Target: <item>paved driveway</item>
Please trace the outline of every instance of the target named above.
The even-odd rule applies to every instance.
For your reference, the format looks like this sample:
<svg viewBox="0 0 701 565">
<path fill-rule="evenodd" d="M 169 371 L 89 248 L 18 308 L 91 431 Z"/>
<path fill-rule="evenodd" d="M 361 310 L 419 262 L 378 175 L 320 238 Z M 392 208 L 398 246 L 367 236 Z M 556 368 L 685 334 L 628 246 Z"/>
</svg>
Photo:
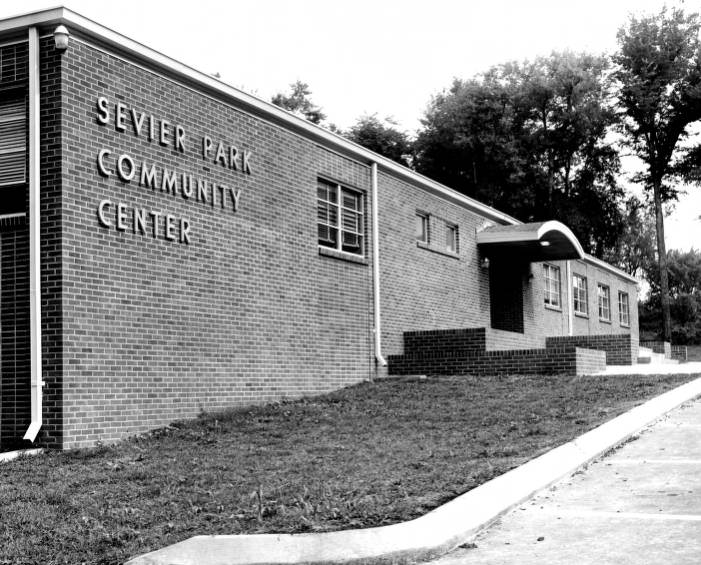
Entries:
<svg viewBox="0 0 701 565">
<path fill-rule="evenodd" d="M 462 548 L 432 562 L 433 565 L 484 564 L 502 565 L 561 564 L 575 565 L 632 564 L 701 565 L 701 400 L 696 401 L 678 409 L 612 454 L 512 511 L 475 540 L 476 547 Z"/>
</svg>

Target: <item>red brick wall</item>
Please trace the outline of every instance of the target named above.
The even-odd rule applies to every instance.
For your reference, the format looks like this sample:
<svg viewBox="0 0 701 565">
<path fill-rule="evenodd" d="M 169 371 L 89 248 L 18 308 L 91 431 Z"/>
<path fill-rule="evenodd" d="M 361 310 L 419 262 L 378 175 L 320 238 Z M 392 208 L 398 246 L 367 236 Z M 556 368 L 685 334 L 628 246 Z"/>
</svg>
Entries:
<svg viewBox="0 0 701 565">
<path fill-rule="evenodd" d="M 62 221 L 64 445 L 86 445 L 99 440 L 107 441 L 207 410 L 327 391 L 370 377 L 374 369 L 371 347 L 371 271 L 367 259 L 358 263 L 321 255 L 317 247 L 316 182 L 319 173 L 368 192 L 369 168 L 326 151 L 292 133 L 75 40 L 63 56 Z M 139 186 L 138 176 L 141 160 L 241 190 L 240 205 L 237 213 Z M 114 208 L 118 202 L 188 219 L 192 227 L 189 245 L 132 232 L 131 218 L 125 231 L 101 227 L 96 211 L 102 199 L 113 201 L 111 223 L 116 223 Z M 117 101 L 185 128 L 185 153 L 135 135 L 128 119 L 126 132 L 116 131 L 114 120 L 107 126 L 97 123 L 96 101 L 100 95 L 109 98 L 111 114 Z M 203 134 L 252 152 L 250 175 L 202 159 L 200 148 Z M 137 164 L 137 177 L 129 183 L 99 174 L 96 159 L 102 148 L 130 155 Z"/>
</svg>

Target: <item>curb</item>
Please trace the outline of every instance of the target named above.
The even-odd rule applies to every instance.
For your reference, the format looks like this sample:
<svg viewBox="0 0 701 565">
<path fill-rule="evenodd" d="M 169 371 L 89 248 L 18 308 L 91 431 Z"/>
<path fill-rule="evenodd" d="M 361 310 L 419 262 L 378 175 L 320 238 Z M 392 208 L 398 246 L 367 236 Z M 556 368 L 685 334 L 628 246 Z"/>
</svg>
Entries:
<svg viewBox="0 0 701 565">
<path fill-rule="evenodd" d="M 407 522 L 381 527 L 316 534 L 200 535 L 132 559 L 125 565 L 186 565 L 339 564 L 402 563 L 436 557 L 467 541 L 499 517 L 537 492 L 559 481 L 629 438 L 641 429 L 681 404 L 701 395 L 701 377 L 656 397 L 571 441 L 548 452 L 464 494 L 423 516 Z"/>
<path fill-rule="evenodd" d="M 40 448 L 34 448 L 32 449 L 27 449 L 19 450 L 8 452 L 0 453 L 0 463 L 11 461 L 20 457 L 26 457 L 40 454 L 44 452 L 44 449 Z"/>
</svg>

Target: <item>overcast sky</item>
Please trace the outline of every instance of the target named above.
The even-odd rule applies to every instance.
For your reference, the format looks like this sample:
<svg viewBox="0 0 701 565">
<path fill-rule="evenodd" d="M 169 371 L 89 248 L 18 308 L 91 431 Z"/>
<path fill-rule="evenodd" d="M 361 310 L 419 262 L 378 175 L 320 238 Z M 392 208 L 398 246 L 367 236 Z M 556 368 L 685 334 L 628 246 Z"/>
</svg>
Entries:
<svg viewBox="0 0 701 565">
<path fill-rule="evenodd" d="M 310 85 L 313 100 L 322 107 L 331 122 L 345 129 L 364 113 L 393 117 L 403 129 L 413 133 L 420 125 L 420 119 L 431 96 L 449 86 L 454 77 L 467 78 L 501 62 L 530 58 L 563 49 L 599 53 L 615 51 L 617 31 L 631 13 L 658 12 L 665 3 L 661 0 L 493 0 L 485 1 L 451 0 L 360 0 L 346 1 L 300 0 L 198 1 L 193 2 L 65 0 L 65 5 L 82 15 L 206 73 L 219 73 L 222 80 L 267 100 L 299 78 Z M 701 188 L 692 188 L 667 222 L 669 248 L 701 248 Z M 0 3 L 0 18 L 57 5 L 55 0 L 5 0 Z M 686 10 L 701 11 L 701 0 L 685 1 Z"/>
</svg>

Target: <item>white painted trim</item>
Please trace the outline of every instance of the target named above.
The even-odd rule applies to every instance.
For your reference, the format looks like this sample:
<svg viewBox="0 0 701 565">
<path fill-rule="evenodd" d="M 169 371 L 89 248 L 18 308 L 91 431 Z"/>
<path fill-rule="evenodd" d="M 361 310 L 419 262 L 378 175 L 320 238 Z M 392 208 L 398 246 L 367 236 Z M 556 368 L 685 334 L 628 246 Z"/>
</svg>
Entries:
<svg viewBox="0 0 701 565">
<path fill-rule="evenodd" d="M 515 241 L 523 242 L 534 241 L 540 241 L 546 233 L 553 231 L 558 232 L 565 236 L 571 242 L 580 259 L 587 257 L 582 247 L 575 235 L 569 228 L 560 222 L 553 220 L 545 222 L 536 230 L 528 232 L 524 232 L 507 230 L 501 231 L 497 228 L 494 230 L 485 230 L 478 233 L 476 237 L 477 244 L 500 243 L 505 243 Z"/>
<path fill-rule="evenodd" d="M 41 291 L 40 240 L 40 95 L 39 74 L 40 64 L 39 41 L 36 27 L 30 27 L 28 31 L 29 47 L 29 213 L 29 251 L 30 273 L 30 355 L 31 377 L 31 423 L 24 436 L 24 440 L 34 441 L 42 425 L 42 344 L 41 321 Z"/>
<path fill-rule="evenodd" d="M 628 281 L 636 284 L 640 284 L 639 280 L 633 276 L 597 258 L 587 254 L 584 256 L 583 260 L 593 265 L 609 272 L 615 275 Z"/>
</svg>

